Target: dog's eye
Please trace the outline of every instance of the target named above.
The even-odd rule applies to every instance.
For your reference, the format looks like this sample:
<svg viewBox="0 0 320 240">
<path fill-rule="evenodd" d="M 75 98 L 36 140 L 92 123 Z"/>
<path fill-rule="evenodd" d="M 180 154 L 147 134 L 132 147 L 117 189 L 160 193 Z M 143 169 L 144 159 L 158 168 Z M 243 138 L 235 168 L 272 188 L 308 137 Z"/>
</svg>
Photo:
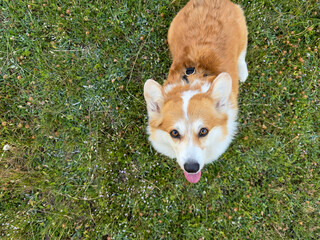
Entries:
<svg viewBox="0 0 320 240">
<path fill-rule="evenodd" d="M 171 137 L 176 138 L 180 138 L 180 135 L 178 131 L 174 129 L 174 131 L 173 129 L 170 133 Z"/>
<path fill-rule="evenodd" d="M 199 137 L 203 137 L 207 135 L 209 131 L 208 130 L 207 128 L 201 128 L 199 132 Z"/>
<path fill-rule="evenodd" d="M 203 77 L 207 77 L 209 75 L 205 73 L 204 75 L 203 73 Z"/>
</svg>

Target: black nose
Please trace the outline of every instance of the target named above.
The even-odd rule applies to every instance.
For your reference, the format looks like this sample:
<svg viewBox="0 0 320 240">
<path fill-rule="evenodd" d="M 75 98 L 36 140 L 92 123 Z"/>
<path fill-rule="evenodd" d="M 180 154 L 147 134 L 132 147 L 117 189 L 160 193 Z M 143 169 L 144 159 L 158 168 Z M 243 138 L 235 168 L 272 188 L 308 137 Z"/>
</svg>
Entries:
<svg viewBox="0 0 320 240">
<path fill-rule="evenodd" d="M 188 162 L 184 164 L 184 168 L 186 172 L 191 173 L 196 173 L 199 169 L 200 166 L 199 163 L 193 162 Z"/>
</svg>

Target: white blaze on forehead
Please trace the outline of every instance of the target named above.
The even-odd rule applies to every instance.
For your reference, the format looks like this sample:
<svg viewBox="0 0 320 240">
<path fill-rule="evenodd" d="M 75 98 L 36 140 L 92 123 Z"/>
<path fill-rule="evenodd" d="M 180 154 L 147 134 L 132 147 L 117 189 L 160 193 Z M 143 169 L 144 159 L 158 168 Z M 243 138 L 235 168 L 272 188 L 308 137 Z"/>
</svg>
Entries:
<svg viewBox="0 0 320 240">
<path fill-rule="evenodd" d="M 179 133 L 179 134 L 183 136 L 184 134 L 185 136 L 186 130 L 186 125 L 184 120 L 181 120 L 177 121 L 174 125 L 174 129 L 176 129 Z"/>
<path fill-rule="evenodd" d="M 182 96 L 183 102 L 183 109 L 185 116 L 186 119 L 188 119 L 187 111 L 189 102 L 191 98 L 195 95 L 199 93 L 203 93 L 207 92 L 210 88 L 210 83 L 208 82 L 203 82 L 205 83 L 201 86 L 201 90 L 190 90 L 183 92 Z M 195 83 L 197 84 L 201 82 L 201 80 L 196 79 L 193 83 L 193 84 Z"/>
<path fill-rule="evenodd" d="M 182 96 L 183 104 L 183 108 L 185 119 L 188 120 L 188 105 L 191 98 L 195 95 L 199 93 L 199 91 L 197 90 L 189 90 L 184 92 L 183 92 Z"/>
</svg>

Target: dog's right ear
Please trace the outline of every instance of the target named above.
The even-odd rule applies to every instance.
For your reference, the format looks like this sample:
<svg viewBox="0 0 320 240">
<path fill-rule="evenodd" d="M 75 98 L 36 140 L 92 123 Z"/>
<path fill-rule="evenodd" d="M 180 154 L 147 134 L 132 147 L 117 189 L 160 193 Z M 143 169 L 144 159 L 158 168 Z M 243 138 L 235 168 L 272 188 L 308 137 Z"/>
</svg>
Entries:
<svg viewBox="0 0 320 240">
<path fill-rule="evenodd" d="M 150 79 L 148 80 L 147 80 L 144 86 L 144 97 L 147 104 L 147 109 L 149 118 L 154 114 L 159 114 L 164 102 L 164 98 L 163 89 L 161 85 L 155 81 L 151 79 Z"/>
</svg>

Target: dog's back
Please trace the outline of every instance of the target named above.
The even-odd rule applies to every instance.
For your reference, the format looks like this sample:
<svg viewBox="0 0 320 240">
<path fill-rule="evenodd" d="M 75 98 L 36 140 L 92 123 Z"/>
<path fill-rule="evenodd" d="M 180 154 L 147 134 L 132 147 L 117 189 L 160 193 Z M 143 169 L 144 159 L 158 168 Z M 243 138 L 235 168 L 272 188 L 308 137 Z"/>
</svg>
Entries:
<svg viewBox="0 0 320 240">
<path fill-rule="evenodd" d="M 240 7 L 228 0 L 190 0 L 187 4 L 177 15 L 172 22 L 168 34 L 168 41 L 173 60 L 168 79 L 166 83 L 167 84 L 178 80 L 181 73 L 187 67 L 192 66 L 199 70 L 205 69 L 210 74 L 217 75 L 222 72 L 228 72 L 231 76 L 233 80 L 233 92 L 237 95 L 238 87 L 238 70 L 237 66 L 238 59 L 242 51 L 246 49 L 247 41 L 247 29 L 245 19 L 242 11 Z"/>
</svg>

